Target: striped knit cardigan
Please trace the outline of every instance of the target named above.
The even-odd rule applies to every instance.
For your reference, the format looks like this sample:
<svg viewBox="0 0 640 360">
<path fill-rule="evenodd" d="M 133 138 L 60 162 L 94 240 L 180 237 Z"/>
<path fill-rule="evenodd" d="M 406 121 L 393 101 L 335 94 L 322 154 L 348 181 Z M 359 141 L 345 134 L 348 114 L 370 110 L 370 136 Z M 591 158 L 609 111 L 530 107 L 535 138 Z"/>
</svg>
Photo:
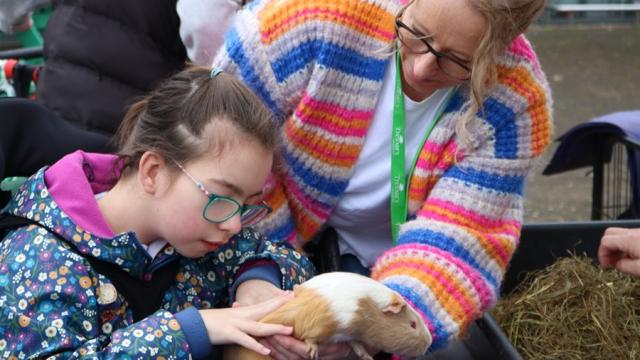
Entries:
<svg viewBox="0 0 640 360">
<path fill-rule="evenodd" d="M 409 220 L 401 228 L 398 245 L 379 256 L 371 276 L 403 295 L 421 314 L 434 339 L 433 349 L 441 347 L 465 330 L 470 323 L 495 304 L 507 265 L 518 243 L 523 211 L 523 189 L 526 175 L 536 158 L 551 141 L 551 100 L 548 85 L 529 42 L 521 35 L 512 43 L 498 64 L 498 83 L 484 103 L 484 110 L 472 125 L 470 139 L 463 141 L 455 135 L 455 124 L 461 117 L 469 91 L 463 86 L 452 99 L 442 119 L 421 151 L 409 187 Z M 275 0 L 255 2 L 239 13 L 214 64 L 236 75 L 252 88 L 273 111 L 281 122 L 283 146 L 274 175 L 268 186 L 267 201 L 275 210 L 261 226 L 264 232 L 272 238 L 287 239 L 300 245 L 315 235 L 327 220 L 347 186 L 371 121 L 390 53 L 385 51 L 394 40 L 394 16 L 400 8 L 400 3 L 382 0 Z"/>
</svg>

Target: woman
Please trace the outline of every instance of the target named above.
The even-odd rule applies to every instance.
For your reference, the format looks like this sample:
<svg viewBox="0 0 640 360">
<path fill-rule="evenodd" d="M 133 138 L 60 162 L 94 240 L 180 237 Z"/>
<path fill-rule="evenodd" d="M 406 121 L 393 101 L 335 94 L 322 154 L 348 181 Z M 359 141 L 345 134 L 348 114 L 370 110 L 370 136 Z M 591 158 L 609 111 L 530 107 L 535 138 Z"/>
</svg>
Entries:
<svg viewBox="0 0 640 360">
<path fill-rule="evenodd" d="M 214 64 L 236 74 L 258 94 L 282 122 L 282 148 L 266 199 L 274 211 L 259 227 L 271 238 L 287 238 L 301 247 L 324 227 L 333 227 L 338 235 L 343 269 L 367 273 L 402 294 L 420 312 L 434 339 L 432 349 L 443 347 L 496 302 L 501 280 L 518 241 L 522 218 L 522 199 L 526 173 L 551 140 L 551 100 L 548 85 L 524 32 L 544 8 L 545 0 L 415 0 L 403 5 L 393 1 L 319 1 L 279 0 L 257 2 L 239 13 Z M 267 343 L 283 358 L 304 358 L 301 344 L 290 339 L 267 339 Z"/>
</svg>

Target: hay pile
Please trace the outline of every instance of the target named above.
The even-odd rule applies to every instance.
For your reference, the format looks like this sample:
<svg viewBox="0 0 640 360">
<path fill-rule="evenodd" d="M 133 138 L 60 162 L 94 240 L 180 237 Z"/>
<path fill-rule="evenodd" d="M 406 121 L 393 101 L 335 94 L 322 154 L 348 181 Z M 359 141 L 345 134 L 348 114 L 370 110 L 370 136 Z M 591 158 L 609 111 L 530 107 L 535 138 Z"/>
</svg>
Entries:
<svg viewBox="0 0 640 360">
<path fill-rule="evenodd" d="M 569 257 L 560 260 L 551 266 L 539 271 L 529 274 L 513 293 L 499 302 L 493 313 L 494 317 L 516 348 L 525 359 L 617 359 L 640 359 L 640 279 L 612 270 L 601 270 L 588 258 Z"/>
</svg>

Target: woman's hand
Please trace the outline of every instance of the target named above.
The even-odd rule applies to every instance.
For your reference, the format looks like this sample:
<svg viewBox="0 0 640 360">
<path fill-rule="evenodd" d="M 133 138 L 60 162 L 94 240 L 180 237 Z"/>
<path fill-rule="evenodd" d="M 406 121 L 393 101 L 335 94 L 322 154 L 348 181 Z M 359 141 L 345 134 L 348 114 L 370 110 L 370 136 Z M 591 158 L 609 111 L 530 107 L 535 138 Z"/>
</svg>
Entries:
<svg viewBox="0 0 640 360">
<path fill-rule="evenodd" d="M 629 274 L 640 277 L 640 229 L 608 228 L 605 232 L 598 251 L 598 256 L 601 266 L 605 268 L 610 267 L 615 267 L 620 271 Z"/>
<path fill-rule="evenodd" d="M 260 343 L 271 350 L 270 357 L 279 360 L 306 360 L 311 358 L 307 352 L 305 343 L 291 336 L 274 335 L 269 337 L 261 339 Z M 335 343 L 337 344 L 323 345 L 319 346 L 319 360 L 356 360 L 360 359 L 355 353 L 348 343 Z M 373 355 L 378 352 L 367 349 L 368 353 Z"/>
<path fill-rule="evenodd" d="M 243 282 L 237 287 L 235 297 L 235 302 L 239 305 L 243 306 L 256 304 L 273 298 L 279 296 L 285 292 L 266 280 L 252 279 Z"/>
<path fill-rule="evenodd" d="M 263 355 L 268 355 L 271 351 L 252 337 L 265 337 L 275 335 L 291 335 L 294 328 L 276 324 L 261 323 L 257 321 L 277 309 L 293 298 L 292 292 L 284 292 L 279 296 L 275 297 L 270 300 L 248 306 L 239 306 L 231 308 L 221 309 L 213 309 L 199 310 L 208 332 L 209 340 L 215 345 L 235 343 Z"/>
</svg>

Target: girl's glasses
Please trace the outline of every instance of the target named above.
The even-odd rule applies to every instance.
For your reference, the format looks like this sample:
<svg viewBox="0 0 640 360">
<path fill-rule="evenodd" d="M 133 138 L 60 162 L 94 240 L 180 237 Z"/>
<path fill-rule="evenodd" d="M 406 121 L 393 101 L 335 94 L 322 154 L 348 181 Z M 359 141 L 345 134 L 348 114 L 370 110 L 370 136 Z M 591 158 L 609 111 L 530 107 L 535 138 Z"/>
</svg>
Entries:
<svg viewBox="0 0 640 360">
<path fill-rule="evenodd" d="M 436 57 L 439 68 L 446 74 L 458 80 L 468 80 L 471 75 L 471 69 L 459 60 L 446 53 L 440 52 L 434 49 L 428 41 L 429 37 L 411 28 L 400 20 L 403 12 L 400 12 L 396 18 L 395 23 L 395 29 L 397 37 L 409 52 L 417 54 L 422 54 L 431 53 Z"/>
<path fill-rule="evenodd" d="M 217 224 L 225 222 L 237 214 L 240 213 L 242 227 L 249 227 L 257 223 L 270 213 L 273 210 L 263 202 L 257 205 L 242 205 L 232 198 L 225 196 L 215 194 L 205 189 L 203 184 L 197 180 L 181 165 L 177 163 L 176 164 L 195 184 L 209 199 L 203 210 L 203 216 L 205 220 Z"/>
</svg>

